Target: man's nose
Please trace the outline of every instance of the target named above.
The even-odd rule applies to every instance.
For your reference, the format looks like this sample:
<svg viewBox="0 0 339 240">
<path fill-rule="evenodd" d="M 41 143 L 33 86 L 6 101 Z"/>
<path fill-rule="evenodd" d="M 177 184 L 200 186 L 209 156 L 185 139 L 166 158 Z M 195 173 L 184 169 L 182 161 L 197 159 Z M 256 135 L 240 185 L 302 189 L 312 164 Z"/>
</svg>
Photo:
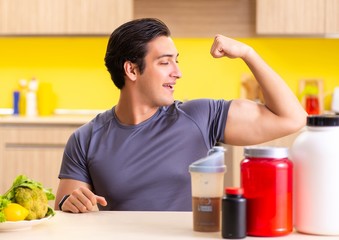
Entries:
<svg viewBox="0 0 339 240">
<path fill-rule="evenodd" d="M 174 74 L 172 75 L 178 79 L 182 77 L 182 74 L 178 65 L 179 64 L 176 64 L 175 69 L 173 73 Z"/>
</svg>

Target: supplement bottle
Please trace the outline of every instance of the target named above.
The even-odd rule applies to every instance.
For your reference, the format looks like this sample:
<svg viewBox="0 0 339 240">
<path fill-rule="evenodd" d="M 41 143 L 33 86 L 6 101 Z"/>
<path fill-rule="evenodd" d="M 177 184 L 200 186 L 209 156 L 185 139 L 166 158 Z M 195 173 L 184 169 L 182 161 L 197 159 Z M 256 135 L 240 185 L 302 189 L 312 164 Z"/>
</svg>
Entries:
<svg viewBox="0 0 339 240">
<path fill-rule="evenodd" d="M 244 190 L 244 196 L 247 202 L 247 235 L 253 236 L 268 237 L 280 236 L 289 234 L 293 230 L 292 221 L 292 194 L 293 164 L 288 158 L 289 153 L 288 148 L 270 147 L 257 147 L 245 147 L 244 152 L 245 159 L 241 161 L 241 183 Z"/>
<path fill-rule="evenodd" d="M 295 229 L 300 232 L 309 234 L 324 235 L 339 235 L 339 156 L 338 152 L 339 148 L 339 116 L 333 115 L 315 115 L 307 117 L 307 126 L 296 138 L 291 149 L 291 159 L 293 160 L 295 168 L 295 200 L 294 204 L 295 210 Z"/>
<path fill-rule="evenodd" d="M 34 77 L 33 79 L 29 81 L 28 88 L 28 90 L 26 94 L 26 116 L 37 116 L 38 114 L 38 108 L 37 98 L 38 82 Z"/>
<path fill-rule="evenodd" d="M 222 237 L 228 239 L 240 239 L 246 237 L 246 200 L 243 196 L 243 188 L 225 188 L 225 195 L 222 200 Z"/>
<path fill-rule="evenodd" d="M 28 84 L 26 79 L 21 79 L 19 82 L 19 115 L 24 116 L 26 115 L 26 100 L 27 90 Z"/>
</svg>

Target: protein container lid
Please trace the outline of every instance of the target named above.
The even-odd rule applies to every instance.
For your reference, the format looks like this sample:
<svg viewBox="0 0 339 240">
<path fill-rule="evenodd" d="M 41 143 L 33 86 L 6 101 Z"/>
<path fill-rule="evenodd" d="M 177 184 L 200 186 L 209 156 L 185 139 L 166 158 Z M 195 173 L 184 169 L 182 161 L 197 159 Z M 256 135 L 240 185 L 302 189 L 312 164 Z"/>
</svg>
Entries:
<svg viewBox="0 0 339 240">
<path fill-rule="evenodd" d="M 251 147 L 245 147 L 244 150 L 244 156 L 247 157 L 253 157 L 272 158 L 287 158 L 289 155 L 289 149 L 284 147 L 279 147 L 259 146 L 253 146 Z"/>
<path fill-rule="evenodd" d="M 330 126 L 339 126 L 339 116 L 335 115 L 311 115 L 307 117 L 307 126 L 325 126 L 323 127 Z"/>
</svg>

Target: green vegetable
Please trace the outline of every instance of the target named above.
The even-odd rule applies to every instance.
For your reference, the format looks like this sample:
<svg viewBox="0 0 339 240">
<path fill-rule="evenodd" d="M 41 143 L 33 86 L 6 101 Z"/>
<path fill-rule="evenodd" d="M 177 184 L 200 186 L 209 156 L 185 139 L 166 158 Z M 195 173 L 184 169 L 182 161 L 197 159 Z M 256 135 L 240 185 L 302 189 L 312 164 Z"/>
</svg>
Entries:
<svg viewBox="0 0 339 240">
<path fill-rule="evenodd" d="M 54 194 L 52 193 L 51 189 L 44 188 L 42 184 L 26 177 L 25 175 L 19 175 L 14 181 L 11 188 L 5 193 L 2 197 L 12 202 L 17 203 L 29 210 L 29 213 L 25 220 L 29 220 L 38 219 L 55 214 L 54 210 L 48 206 L 48 200 L 54 200 L 55 198 Z"/>
<path fill-rule="evenodd" d="M 3 222 L 7 221 L 6 220 L 5 216 L 3 212 L 3 211 L 7 206 L 10 202 L 8 199 L 0 195 L 0 223 Z"/>
<path fill-rule="evenodd" d="M 47 197 L 43 190 L 39 188 L 35 188 L 33 189 L 26 187 L 17 187 L 15 193 L 15 202 L 19 204 L 30 211 L 29 212 L 28 216 L 24 219 L 28 220 L 31 220 L 44 218 L 47 212 L 48 208 L 48 202 Z"/>
</svg>

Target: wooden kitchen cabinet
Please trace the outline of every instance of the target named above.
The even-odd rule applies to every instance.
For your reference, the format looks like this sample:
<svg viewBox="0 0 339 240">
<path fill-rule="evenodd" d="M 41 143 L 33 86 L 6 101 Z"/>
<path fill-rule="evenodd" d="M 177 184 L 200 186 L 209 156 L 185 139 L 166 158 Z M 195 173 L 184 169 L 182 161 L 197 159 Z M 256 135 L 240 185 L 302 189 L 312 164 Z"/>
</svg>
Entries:
<svg viewBox="0 0 339 240">
<path fill-rule="evenodd" d="M 56 194 L 59 181 L 58 177 L 64 149 L 66 143 L 69 137 L 75 129 L 82 125 L 84 122 L 71 123 L 65 122 L 60 123 L 56 122 L 14 122 L 9 121 L 5 122 L 0 122 L 0 174 L 1 178 L 0 185 L 0 194 L 4 194 L 5 191 L 9 189 L 16 176 L 23 174 L 30 178 L 42 183 L 47 188 L 52 188 L 54 194 Z M 53 206 L 54 202 L 49 203 Z"/>
<path fill-rule="evenodd" d="M 218 33 L 231 37 L 251 37 L 255 36 L 255 0 L 200 0 L 173 0 L 169 1 L 149 0 L 134 0 L 134 18 L 151 17 L 159 18 L 167 24 L 171 30 L 172 36 L 176 38 L 212 38 Z"/>
<path fill-rule="evenodd" d="M 44 118 L 30 119 L 20 118 L 0 119 L 0 194 L 3 194 L 11 185 L 14 179 L 17 175 L 24 174 L 33 179 L 40 182 L 47 188 L 52 188 L 54 194 L 56 194 L 59 181 L 58 177 L 64 149 L 66 143 L 70 135 L 79 127 L 93 118 L 91 117 L 75 119 L 53 119 Z M 226 148 L 225 157 L 225 162 L 227 169 L 225 176 L 225 186 L 240 186 L 240 163 L 243 158 L 243 147 L 220 144 Z M 300 132 L 265 143 L 259 145 L 267 146 L 291 147 L 293 142 Z M 54 201 L 51 201 L 49 205 L 54 206 Z"/>
<path fill-rule="evenodd" d="M 339 0 L 326 0 L 326 11 L 325 30 L 326 34 L 338 34 L 339 32 Z"/>
<path fill-rule="evenodd" d="M 106 35 L 111 33 L 115 28 L 124 22 L 133 18 L 133 0 L 70 0 L 5 0 L 0 0 L 0 35 L 63 35 L 102 34 Z"/>
<path fill-rule="evenodd" d="M 298 35 L 322 35 L 339 33 L 339 0 L 257 0 L 256 11 L 256 30 L 257 34 Z"/>
</svg>

